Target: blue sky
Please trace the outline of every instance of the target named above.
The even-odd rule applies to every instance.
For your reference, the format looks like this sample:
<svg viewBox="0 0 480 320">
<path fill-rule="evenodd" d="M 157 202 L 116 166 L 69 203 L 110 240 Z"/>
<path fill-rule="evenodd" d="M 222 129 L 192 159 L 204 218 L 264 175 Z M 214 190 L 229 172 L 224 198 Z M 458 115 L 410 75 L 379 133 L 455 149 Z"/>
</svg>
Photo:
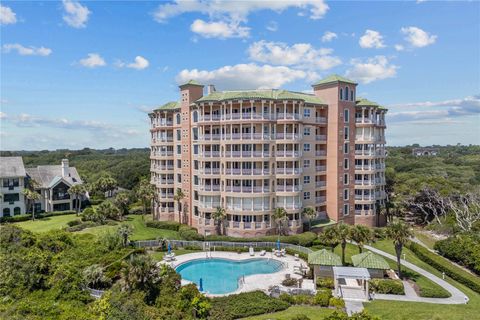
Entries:
<svg viewBox="0 0 480 320">
<path fill-rule="evenodd" d="M 3 1 L 0 9 L 1 37 L 1 81 L 0 146 L 2 150 L 71 148 L 146 147 L 149 143 L 147 110 L 178 97 L 178 83 L 193 78 L 203 83 L 213 83 L 220 89 L 282 88 L 300 91 L 310 90 L 310 83 L 332 73 L 345 75 L 359 82 L 357 94 L 389 107 L 387 138 L 389 145 L 480 143 L 480 2 L 466 2 L 413 1 L 407 2 L 289 1 L 191 1 L 179 2 L 123 2 L 91 1 L 35 2 Z"/>
</svg>

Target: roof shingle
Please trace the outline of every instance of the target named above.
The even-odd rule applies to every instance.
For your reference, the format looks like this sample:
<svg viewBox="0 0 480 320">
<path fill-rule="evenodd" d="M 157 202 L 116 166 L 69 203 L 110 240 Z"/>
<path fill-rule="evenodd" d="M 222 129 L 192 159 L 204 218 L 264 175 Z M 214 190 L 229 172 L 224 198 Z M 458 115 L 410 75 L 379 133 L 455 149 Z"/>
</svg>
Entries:
<svg viewBox="0 0 480 320">
<path fill-rule="evenodd" d="M 0 177 L 4 178 L 15 177 L 25 177 L 26 173 L 22 157 L 0 157 Z"/>
</svg>

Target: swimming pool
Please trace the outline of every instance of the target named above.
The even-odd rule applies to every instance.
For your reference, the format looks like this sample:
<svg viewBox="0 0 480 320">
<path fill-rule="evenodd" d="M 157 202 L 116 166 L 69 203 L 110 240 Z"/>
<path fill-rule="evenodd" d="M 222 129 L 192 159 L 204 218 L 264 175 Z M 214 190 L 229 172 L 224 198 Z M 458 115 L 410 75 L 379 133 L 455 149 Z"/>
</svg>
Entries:
<svg viewBox="0 0 480 320">
<path fill-rule="evenodd" d="M 208 259 L 196 259 L 183 263 L 176 268 L 176 271 L 185 279 L 198 285 L 202 277 L 203 290 L 211 294 L 224 294 L 233 292 L 239 288 L 239 280 L 242 276 L 246 276 L 256 274 L 265 274 L 274 273 L 280 271 L 283 267 L 282 262 L 272 259 L 250 259 L 242 261 L 236 261 L 227 259 L 212 258 Z"/>
</svg>

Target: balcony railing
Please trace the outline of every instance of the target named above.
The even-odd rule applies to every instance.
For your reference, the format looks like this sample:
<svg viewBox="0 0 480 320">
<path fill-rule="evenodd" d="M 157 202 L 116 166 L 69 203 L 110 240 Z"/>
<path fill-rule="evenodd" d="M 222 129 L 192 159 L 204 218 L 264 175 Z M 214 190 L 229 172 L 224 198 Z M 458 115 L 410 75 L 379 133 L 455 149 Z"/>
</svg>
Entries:
<svg viewBox="0 0 480 320">
<path fill-rule="evenodd" d="M 327 123 L 327 118 L 325 117 L 316 117 L 316 123 Z"/>
<path fill-rule="evenodd" d="M 276 135 L 276 139 L 287 139 L 291 140 L 292 139 L 296 140 L 299 139 L 299 134 L 293 133 L 277 133 Z"/>
<path fill-rule="evenodd" d="M 326 150 L 316 150 L 315 154 L 317 155 L 315 156 L 326 156 L 327 153 Z"/>
<path fill-rule="evenodd" d="M 319 141 L 326 141 L 327 137 L 326 135 L 316 135 L 316 140 Z"/>
<path fill-rule="evenodd" d="M 325 187 L 326 185 L 326 181 L 316 181 L 316 187 L 318 188 Z"/>
<path fill-rule="evenodd" d="M 326 201 L 326 196 L 318 196 L 316 197 L 315 198 L 315 203 L 317 204 L 322 203 Z"/>
<path fill-rule="evenodd" d="M 174 208 L 172 207 L 161 207 L 157 210 L 160 211 L 162 213 L 172 213 L 174 212 Z"/>
<path fill-rule="evenodd" d="M 322 172 L 326 171 L 326 166 L 324 165 L 319 165 L 321 166 L 316 166 L 316 171 L 318 172 Z"/>
<path fill-rule="evenodd" d="M 204 191 L 220 191 L 220 185 L 201 185 L 199 188 L 199 190 Z"/>
<path fill-rule="evenodd" d="M 298 185 L 277 185 L 276 190 L 278 192 L 297 192 L 302 190 L 302 187 Z"/>
<path fill-rule="evenodd" d="M 367 185 L 372 185 L 374 184 L 372 180 L 355 180 L 355 185 L 364 185 L 369 186 Z"/>
<path fill-rule="evenodd" d="M 220 174 L 220 168 L 204 168 L 199 170 L 201 174 Z"/>
<path fill-rule="evenodd" d="M 300 119 L 300 115 L 297 113 L 278 113 L 277 112 L 276 119 L 281 120 L 298 120 Z"/>
<path fill-rule="evenodd" d="M 276 156 L 279 157 L 299 157 L 301 156 L 301 152 L 300 151 L 286 150 L 277 150 L 276 152 Z"/>
<path fill-rule="evenodd" d="M 276 170 L 276 174 L 293 174 L 297 175 L 302 173 L 302 169 L 300 168 L 277 168 Z"/>
</svg>

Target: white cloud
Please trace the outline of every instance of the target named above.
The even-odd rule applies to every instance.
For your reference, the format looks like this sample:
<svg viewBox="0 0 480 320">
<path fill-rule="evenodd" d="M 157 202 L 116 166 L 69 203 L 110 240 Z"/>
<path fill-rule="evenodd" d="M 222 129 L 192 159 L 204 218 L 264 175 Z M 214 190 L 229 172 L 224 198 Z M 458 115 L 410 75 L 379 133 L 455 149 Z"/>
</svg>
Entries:
<svg viewBox="0 0 480 320">
<path fill-rule="evenodd" d="M 324 42 L 329 42 L 338 37 L 336 33 L 330 31 L 326 31 L 322 37 L 321 36 L 321 41 Z"/>
<path fill-rule="evenodd" d="M 191 26 L 191 30 L 204 36 L 210 38 L 217 37 L 223 39 L 233 37 L 238 37 L 242 38 L 247 37 L 250 29 L 244 25 L 248 20 L 248 16 L 253 12 L 264 10 L 271 10 L 276 12 L 280 12 L 289 8 L 296 8 L 302 10 L 308 10 L 310 19 L 322 19 L 330 7 L 322 0 L 293 0 L 271 1 L 257 0 L 241 1 L 219 0 L 215 1 L 199 0 L 176 0 L 172 3 L 160 4 L 153 14 L 154 18 L 157 22 L 164 22 L 173 17 L 186 13 L 200 13 L 206 15 L 210 18 L 209 22 L 199 19 L 195 20 Z"/>
<path fill-rule="evenodd" d="M 17 21 L 16 15 L 10 7 L 4 6 L 0 4 L 0 24 L 2 25 L 11 24 L 15 24 Z"/>
<path fill-rule="evenodd" d="M 7 114 L 3 112 L 0 111 L 0 119 L 6 119 L 7 118 Z"/>
<path fill-rule="evenodd" d="M 433 102 L 430 101 L 422 102 L 398 104 L 390 105 L 389 108 L 394 112 L 388 112 L 389 120 L 393 122 L 427 122 L 427 120 L 441 122 L 451 122 L 453 118 L 457 118 L 465 116 L 480 115 L 480 94 L 459 99 L 448 100 Z M 404 111 L 404 109 L 417 109 L 413 110 Z"/>
<path fill-rule="evenodd" d="M 105 66 L 106 64 L 105 60 L 98 54 L 96 53 L 89 53 L 87 58 L 81 59 L 79 62 L 82 66 L 90 68 Z"/>
<path fill-rule="evenodd" d="M 244 38 L 249 36 L 249 32 L 250 28 L 241 26 L 236 22 L 229 22 L 229 23 L 221 21 L 215 22 L 206 22 L 200 19 L 196 19 L 192 24 L 190 28 L 192 32 L 196 33 L 206 38 L 218 38 L 222 39 L 231 38 Z"/>
<path fill-rule="evenodd" d="M 403 45 L 398 44 L 397 43 L 394 47 L 396 51 L 403 51 L 405 49 Z"/>
<path fill-rule="evenodd" d="M 401 28 L 401 32 L 405 35 L 406 35 L 405 40 L 409 43 L 414 47 L 424 47 L 429 45 L 435 43 L 437 36 L 435 35 L 431 35 L 427 32 L 417 27 L 412 26 L 408 27 Z"/>
<path fill-rule="evenodd" d="M 341 64 L 340 58 L 331 55 L 334 49 L 324 48 L 315 49 L 311 44 L 305 43 L 298 43 L 291 46 L 281 42 L 268 42 L 264 40 L 261 40 L 250 45 L 248 51 L 250 60 L 277 65 L 285 65 L 308 69 L 327 70 Z"/>
<path fill-rule="evenodd" d="M 134 62 L 130 63 L 125 63 L 121 61 L 118 61 L 116 64 L 117 67 L 125 67 L 134 69 L 138 70 L 142 70 L 148 67 L 149 65 L 149 61 L 143 57 L 141 56 L 136 56 Z"/>
<path fill-rule="evenodd" d="M 300 79 L 313 79 L 318 77 L 315 73 L 301 70 L 297 70 L 284 66 L 274 66 L 266 65 L 260 66 L 251 62 L 250 64 L 239 64 L 231 66 L 225 66 L 211 71 L 194 69 L 190 70 L 186 69 L 177 74 L 176 79 L 177 83 L 183 83 L 191 79 L 193 79 L 205 84 L 215 84 L 220 90 L 231 89 L 242 89 L 249 88 L 253 89 L 276 88 L 282 87 L 285 84 Z"/>
<path fill-rule="evenodd" d="M 363 48 L 384 48 L 385 46 L 383 42 L 383 36 L 377 31 L 367 29 L 364 35 L 360 37 L 359 41 L 359 45 Z"/>
<path fill-rule="evenodd" d="M 377 56 L 367 59 L 366 61 L 362 61 L 358 59 L 351 59 L 352 68 L 348 69 L 346 73 L 346 77 L 347 77 L 365 84 L 378 80 L 394 77 L 398 68 L 399 67 L 389 63 L 388 59 L 384 56 Z"/>
<path fill-rule="evenodd" d="M 28 47 L 25 47 L 17 43 L 15 44 L 4 44 L 3 47 L 4 52 L 18 51 L 17 52 L 18 54 L 23 55 L 32 55 L 45 56 L 49 56 L 52 52 L 52 50 L 48 48 L 41 46 L 43 47 L 36 47 L 32 46 Z"/>
<path fill-rule="evenodd" d="M 278 29 L 278 23 L 275 21 L 270 21 L 266 27 L 267 30 L 272 32 L 276 32 Z"/>
<path fill-rule="evenodd" d="M 87 7 L 82 5 L 78 2 L 69 0 L 63 0 L 63 6 L 65 13 L 63 16 L 63 20 L 70 26 L 76 28 L 82 28 L 86 27 L 86 23 L 88 20 L 91 13 Z"/>
</svg>

